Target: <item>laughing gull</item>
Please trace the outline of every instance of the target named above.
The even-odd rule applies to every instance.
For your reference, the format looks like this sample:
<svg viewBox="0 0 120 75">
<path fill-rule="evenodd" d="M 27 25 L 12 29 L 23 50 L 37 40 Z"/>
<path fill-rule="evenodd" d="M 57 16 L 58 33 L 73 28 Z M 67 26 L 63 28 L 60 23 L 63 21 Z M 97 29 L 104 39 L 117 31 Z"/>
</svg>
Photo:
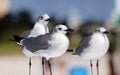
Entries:
<svg viewBox="0 0 120 75">
<path fill-rule="evenodd" d="M 25 55 L 29 57 L 36 56 L 40 56 L 46 58 L 46 59 L 48 62 L 50 70 L 50 74 L 52 75 L 50 60 L 48 59 L 58 57 L 62 55 L 67 51 L 69 44 L 69 40 L 66 35 L 66 34 L 68 31 L 72 31 L 73 30 L 69 29 L 64 25 L 57 25 L 53 30 L 53 32 L 43 35 L 39 35 L 38 37 L 30 37 L 25 39 L 22 37 L 21 37 L 14 35 L 14 39 L 21 45 L 23 49 L 22 50 Z"/>
<path fill-rule="evenodd" d="M 36 37 L 40 35 L 44 35 L 43 34 L 49 33 L 48 25 L 47 27 L 49 20 L 50 22 L 50 18 L 47 14 L 43 14 L 39 16 L 38 17 L 38 18 L 33 28 L 34 29 L 24 31 L 20 36 L 24 38 L 32 37 Z M 29 59 L 29 75 L 31 75 L 31 56 Z M 22 49 L 24 49 L 24 47 L 25 46 L 20 46 L 23 47 Z M 43 59 L 43 58 L 42 57 L 42 59 Z"/>
<path fill-rule="evenodd" d="M 74 55 L 78 55 L 86 59 L 90 60 L 91 70 L 92 75 L 93 75 L 92 66 L 92 60 L 95 59 L 97 60 L 97 65 L 96 63 L 97 69 L 97 75 L 99 75 L 99 59 L 104 56 L 107 52 L 109 47 L 109 40 L 106 34 L 109 32 L 103 27 L 99 27 L 98 29 L 97 27 L 95 31 L 92 35 L 83 37 L 79 45 L 76 49 L 74 49 L 73 53 Z"/>
<path fill-rule="evenodd" d="M 34 29 L 28 30 L 26 31 L 21 34 L 21 37 L 27 38 L 28 37 L 38 37 L 36 36 L 44 34 L 49 33 L 49 32 L 48 25 L 47 27 L 49 20 L 50 22 L 50 18 L 47 14 L 43 14 L 39 16 L 38 17 L 38 18 L 33 28 Z"/>
</svg>

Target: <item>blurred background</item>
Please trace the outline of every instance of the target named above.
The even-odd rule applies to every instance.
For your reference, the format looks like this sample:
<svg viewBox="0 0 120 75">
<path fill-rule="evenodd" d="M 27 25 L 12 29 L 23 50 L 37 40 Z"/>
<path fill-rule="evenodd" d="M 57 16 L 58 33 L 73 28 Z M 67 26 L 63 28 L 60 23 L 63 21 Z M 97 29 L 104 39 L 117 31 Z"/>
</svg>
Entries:
<svg viewBox="0 0 120 75">
<path fill-rule="evenodd" d="M 0 75 L 28 75 L 28 59 L 22 52 L 20 48 L 15 42 L 9 40 L 13 39 L 12 37 L 14 34 L 19 35 L 24 31 L 33 27 L 36 21 L 38 16 L 44 13 L 48 14 L 52 20 L 53 21 L 48 24 L 50 31 L 51 31 L 54 26 L 58 24 L 64 24 L 71 28 L 75 30 L 76 31 L 67 35 L 70 39 L 71 43 L 69 49 L 73 49 L 78 46 L 78 44 L 82 36 L 91 34 L 94 30 L 96 27 L 103 26 L 107 28 L 110 32 L 109 38 L 111 43 L 110 45 L 109 52 L 104 57 L 100 59 L 100 75 L 120 75 L 120 69 L 119 65 L 120 59 L 120 0 L 68 0 L 51 0 L 53 1 L 45 0 L 0 0 Z M 53 75 L 91 75 L 89 61 L 83 59 L 77 56 L 72 56 L 70 52 L 67 52 L 62 56 L 51 60 L 52 65 Z M 32 60 L 32 74 L 37 75 L 42 75 L 41 61 L 41 57 L 33 57 Z M 94 75 L 96 75 L 96 67 L 94 67 Z M 49 75 L 49 72 L 46 68 L 46 75 Z M 96 62 L 95 60 L 94 63 Z"/>
</svg>

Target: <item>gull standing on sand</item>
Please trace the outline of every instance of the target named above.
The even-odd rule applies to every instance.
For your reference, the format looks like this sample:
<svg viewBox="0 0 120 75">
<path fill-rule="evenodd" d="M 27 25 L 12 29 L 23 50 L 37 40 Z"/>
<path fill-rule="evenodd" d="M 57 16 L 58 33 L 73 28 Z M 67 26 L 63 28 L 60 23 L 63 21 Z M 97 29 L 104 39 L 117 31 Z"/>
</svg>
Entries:
<svg viewBox="0 0 120 75">
<path fill-rule="evenodd" d="M 72 31 L 72 29 L 68 29 L 65 25 L 57 25 L 53 30 L 53 32 L 43 35 L 41 35 L 37 37 L 30 37 L 25 39 L 22 37 L 21 37 L 14 35 L 15 40 L 19 43 L 20 43 L 20 44 L 23 48 L 22 50 L 25 55 L 29 57 L 34 56 L 40 56 L 46 58 L 46 59 L 48 62 L 50 70 L 50 74 L 52 75 L 50 60 L 50 58 L 53 58 L 58 57 L 64 54 L 67 50 L 69 46 L 69 40 L 67 36 L 66 37 L 66 33 L 69 31 Z"/>
<path fill-rule="evenodd" d="M 78 55 L 86 59 L 90 60 L 91 70 L 92 75 L 93 75 L 92 66 L 92 60 L 95 59 L 97 60 L 97 65 L 96 63 L 97 69 L 97 75 L 99 75 L 99 59 L 105 55 L 107 53 L 109 46 L 110 42 L 109 44 L 109 40 L 106 34 L 108 34 L 108 31 L 103 27 L 99 27 L 98 29 L 97 27 L 95 31 L 92 35 L 83 37 L 78 47 L 75 49 L 74 50 L 73 54 L 76 55 Z"/>
<path fill-rule="evenodd" d="M 49 20 L 50 22 L 50 18 L 47 14 L 43 14 L 39 16 L 38 17 L 38 18 L 33 28 L 34 29 L 24 31 L 20 36 L 24 38 L 32 37 L 36 37 L 40 35 L 42 35 L 48 33 L 49 33 L 48 25 L 47 27 Z M 33 56 L 29 57 L 29 75 L 31 75 L 31 57 Z M 24 48 L 24 46 L 20 46 L 22 47 L 23 50 Z"/>
</svg>

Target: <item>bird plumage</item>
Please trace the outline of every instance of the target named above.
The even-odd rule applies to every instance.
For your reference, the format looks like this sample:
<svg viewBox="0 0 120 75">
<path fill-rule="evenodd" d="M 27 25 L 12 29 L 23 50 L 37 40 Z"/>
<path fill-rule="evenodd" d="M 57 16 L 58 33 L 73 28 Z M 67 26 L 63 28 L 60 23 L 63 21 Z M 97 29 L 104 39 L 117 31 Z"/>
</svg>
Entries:
<svg viewBox="0 0 120 75">
<path fill-rule="evenodd" d="M 99 30 L 93 33 L 92 35 L 84 37 L 82 39 L 80 42 L 79 46 L 75 49 L 73 54 L 78 55 L 79 55 L 84 58 L 91 59 L 98 59 L 105 55 L 108 50 L 109 46 L 109 41 L 107 35 L 105 34 L 106 32 L 106 30 L 102 28 L 101 27 L 101 31 Z"/>
</svg>

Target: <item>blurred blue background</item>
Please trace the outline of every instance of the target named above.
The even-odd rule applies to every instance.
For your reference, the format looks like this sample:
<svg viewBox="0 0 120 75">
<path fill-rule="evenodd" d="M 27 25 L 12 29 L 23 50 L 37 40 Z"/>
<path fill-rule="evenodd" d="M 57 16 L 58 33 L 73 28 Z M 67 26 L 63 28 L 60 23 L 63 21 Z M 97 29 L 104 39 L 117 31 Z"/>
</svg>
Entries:
<svg viewBox="0 0 120 75">
<path fill-rule="evenodd" d="M 88 71 L 86 67 L 82 66 L 78 66 L 80 65 L 76 66 L 75 66 L 71 68 L 69 73 L 71 73 L 68 75 L 88 75 Z"/>
<path fill-rule="evenodd" d="M 84 20 L 87 20 L 91 19 L 103 21 L 107 19 L 110 15 L 111 10 L 114 8 L 114 0 L 59 0 L 61 1 L 55 0 L 50 1 L 48 0 L 35 0 L 37 1 L 29 0 L 10 0 L 10 12 L 14 14 L 15 14 L 21 11 L 22 10 L 27 10 L 31 13 L 32 13 L 34 20 L 39 14 L 44 13 L 53 14 L 57 16 L 55 17 L 65 18 L 67 17 L 69 12 L 73 10 L 74 12 L 74 10 L 78 11 L 79 15 L 81 15 Z"/>
</svg>

